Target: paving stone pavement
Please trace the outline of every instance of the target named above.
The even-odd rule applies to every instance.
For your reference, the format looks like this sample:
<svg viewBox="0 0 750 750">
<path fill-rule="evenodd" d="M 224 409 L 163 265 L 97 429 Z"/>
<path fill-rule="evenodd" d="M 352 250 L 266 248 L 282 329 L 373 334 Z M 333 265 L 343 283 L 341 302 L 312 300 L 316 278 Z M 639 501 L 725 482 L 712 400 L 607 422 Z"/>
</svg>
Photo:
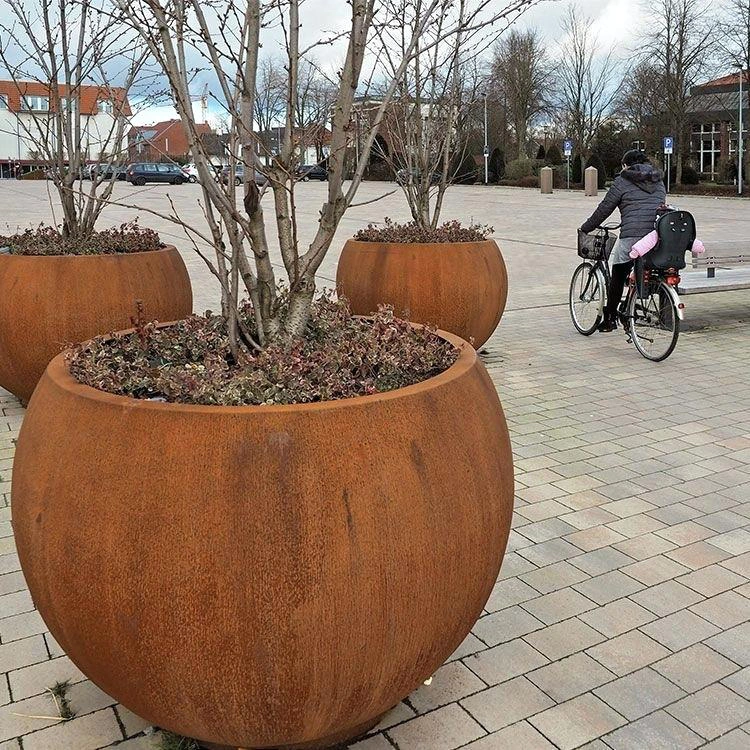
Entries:
<svg viewBox="0 0 750 750">
<path fill-rule="evenodd" d="M 685 328 L 673 357 L 658 365 L 643 361 L 620 333 L 582 338 L 573 331 L 565 305 L 568 280 L 577 260 L 568 248 L 575 228 L 594 205 L 582 196 L 480 188 L 453 191 L 447 214 L 495 224 L 510 269 L 510 306 L 483 356 L 503 403 L 515 450 L 516 508 L 506 560 L 485 612 L 461 647 L 431 680 L 388 714 L 371 736 L 351 746 L 352 750 L 548 750 L 747 749 L 750 745 L 750 345 L 750 291 L 690 297 Z M 0 750 L 151 750 L 158 745 L 147 724 L 91 684 L 62 653 L 32 605 L 14 550 L 9 507 L 14 444 L 25 409 L 0 390 L 0 682 Z M 696 214 L 705 240 L 750 237 L 748 203 L 692 198 L 679 202 Z M 0 183 L 12 221 L 35 221 L 47 211 L 41 187 Z M 342 234 L 385 214 L 403 219 L 404 205 L 393 198 L 352 212 Z M 71 680 L 70 699 L 76 718 L 59 722 L 47 688 L 62 678 Z M 213 285 L 199 264 L 187 258 L 197 293 L 196 309 L 212 302 Z M 321 273 L 323 281 L 332 279 L 336 252 Z M 141 191 L 157 207 L 166 193 Z M 364 197 L 374 196 L 381 187 L 365 185 Z M 486 216 L 476 217 L 476 205 L 487 205 Z M 311 195 L 309 215 L 314 216 L 316 193 Z M 111 209 L 113 220 L 128 217 Z"/>
</svg>

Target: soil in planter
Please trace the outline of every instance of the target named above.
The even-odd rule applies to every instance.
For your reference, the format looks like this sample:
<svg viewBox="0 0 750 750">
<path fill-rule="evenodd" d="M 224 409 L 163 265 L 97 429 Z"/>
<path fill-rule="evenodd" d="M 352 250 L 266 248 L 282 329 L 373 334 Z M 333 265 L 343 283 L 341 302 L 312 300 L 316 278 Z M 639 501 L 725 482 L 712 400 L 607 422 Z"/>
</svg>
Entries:
<svg viewBox="0 0 750 750">
<path fill-rule="evenodd" d="M 164 247 L 156 231 L 141 227 L 134 221 L 107 230 L 97 231 L 86 237 L 65 237 L 57 227 L 41 226 L 12 235 L 4 236 L 0 235 L 0 248 L 14 255 L 45 256 L 72 255 L 94 255 L 142 252 L 157 250 Z"/>
<path fill-rule="evenodd" d="M 230 350 L 225 319 L 208 313 L 204 317 L 195 316 L 164 328 L 139 320 L 135 332 L 98 338 L 75 347 L 69 355 L 70 372 L 79 382 L 110 393 L 134 398 L 207 405 L 229 405 L 299 404 L 334 400 L 390 391 L 423 381 L 448 369 L 458 358 L 458 350 L 430 329 L 413 326 L 395 317 L 389 308 L 384 308 L 371 318 L 353 317 L 346 303 L 324 295 L 315 301 L 305 337 L 299 340 L 276 341 L 260 352 L 248 350 L 236 362 Z M 252 329 L 254 318 L 249 304 L 241 311 L 246 325 Z"/>
</svg>

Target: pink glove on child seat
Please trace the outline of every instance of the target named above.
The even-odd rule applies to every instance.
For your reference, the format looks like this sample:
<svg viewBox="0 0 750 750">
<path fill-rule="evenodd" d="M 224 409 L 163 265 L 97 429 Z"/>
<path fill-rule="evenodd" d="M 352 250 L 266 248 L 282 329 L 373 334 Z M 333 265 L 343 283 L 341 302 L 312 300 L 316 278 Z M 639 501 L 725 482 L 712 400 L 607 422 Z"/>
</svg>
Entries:
<svg viewBox="0 0 750 750">
<path fill-rule="evenodd" d="M 655 247 L 658 241 L 658 235 L 656 231 L 653 231 L 633 245 L 629 255 L 630 259 L 636 259 L 646 254 Z M 696 239 L 693 244 L 691 249 L 692 255 L 702 255 L 705 251 L 705 247 L 700 239 Z"/>
<path fill-rule="evenodd" d="M 642 238 L 632 246 L 629 256 L 630 258 L 635 259 L 644 255 L 654 248 L 658 242 L 658 233 L 654 230 Z"/>
</svg>

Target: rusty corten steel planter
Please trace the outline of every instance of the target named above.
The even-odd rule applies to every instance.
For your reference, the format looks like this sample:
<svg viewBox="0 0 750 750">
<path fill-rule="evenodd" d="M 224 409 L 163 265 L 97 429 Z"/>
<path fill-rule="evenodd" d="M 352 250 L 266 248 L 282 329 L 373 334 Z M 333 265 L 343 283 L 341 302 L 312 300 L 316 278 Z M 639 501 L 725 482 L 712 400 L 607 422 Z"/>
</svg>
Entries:
<svg viewBox="0 0 750 750">
<path fill-rule="evenodd" d="M 33 395 L 18 441 L 12 483 L 12 521 L 22 566 L 35 603 L 53 635 L 78 667 L 105 691 L 146 720 L 186 736 L 235 748 L 324 746 L 362 732 L 428 678 L 458 647 L 479 616 L 497 578 L 509 534 L 513 500 L 513 463 L 507 426 L 495 388 L 473 348 L 446 333 L 462 350 L 458 361 L 440 376 L 393 392 L 319 404 L 283 406 L 211 407 L 140 401 L 101 392 L 72 379 L 62 355 L 52 361 Z"/>
<path fill-rule="evenodd" d="M 42 256 L 0 255 L 0 386 L 27 402 L 50 360 L 66 346 L 130 326 L 130 319 L 136 312 L 135 299 L 143 299 L 145 315 L 151 320 L 174 321 L 192 314 L 192 289 L 184 262 L 174 245 L 159 250 L 135 253 L 76 256 Z"/>
<path fill-rule="evenodd" d="M 375 312 L 380 304 L 391 304 L 396 314 L 415 322 L 430 324 L 455 334 L 479 348 L 487 341 L 497 327 L 505 308 L 508 289 L 508 277 L 503 257 L 495 241 L 451 243 L 385 243 L 348 240 L 339 259 L 336 280 L 338 292 L 349 300 L 353 313 L 365 315 Z"/>
</svg>

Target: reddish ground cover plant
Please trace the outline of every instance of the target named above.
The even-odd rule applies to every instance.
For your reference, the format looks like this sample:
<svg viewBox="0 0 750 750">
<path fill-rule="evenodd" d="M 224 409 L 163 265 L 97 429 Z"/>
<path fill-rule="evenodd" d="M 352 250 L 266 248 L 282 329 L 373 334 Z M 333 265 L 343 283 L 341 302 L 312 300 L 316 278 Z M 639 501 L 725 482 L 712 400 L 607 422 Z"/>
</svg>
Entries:
<svg viewBox="0 0 750 750">
<path fill-rule="evenodd" d="M 134 222 L 129 222 L 106 230 L 96 231 L 80 236 L 66 236 L 61 229 L 44 225 L 9 236 L 0 236 L 0 248 L 7 247 L 12 255 L 46 256 L 71 255 L 96 255 L 140 252 L 160 249 L 163 245 L 156 231 L 141 227 Z"/>
<path fill-rule="evenodd" d="M 310 403 L 354 397 L 393 390 L 420 382 L 443 372 L 456 361 L 459 351 L 428 328 L 414 326 L 393 316 L 392 310 L 384 307 L 371 319 L 352 316 L 346 303 L 324 294 L 314 302 L 305 337 L 275 341 L 260 352 L 241 353 L 239 360 L 232 355 L 226 319 L 216 315 L 195 316 L 165 328 L 136 319 L 136 332 L 95 339 L 74 348 L 69 355 L 70 371 L 79 382 L 113 394 L 182 403 L 213 405 L 248 405 Z M 255 317 L 248 304 L 240 312 L 251 329 Z"/>
<path fill-rule="evenodd" d="M 398 223 L 386 218 L 383 226 L 371 225 L 355 233 L 354 240 L 365 242 L 396 243 L 453 243 L 485 241 L 495 230 L 490 226 L 475 224 L 465 226 L 455 220 L 446 222 L 435 228 L 423 226 L 414 221 L 406 223 Z"/>
</svg>

